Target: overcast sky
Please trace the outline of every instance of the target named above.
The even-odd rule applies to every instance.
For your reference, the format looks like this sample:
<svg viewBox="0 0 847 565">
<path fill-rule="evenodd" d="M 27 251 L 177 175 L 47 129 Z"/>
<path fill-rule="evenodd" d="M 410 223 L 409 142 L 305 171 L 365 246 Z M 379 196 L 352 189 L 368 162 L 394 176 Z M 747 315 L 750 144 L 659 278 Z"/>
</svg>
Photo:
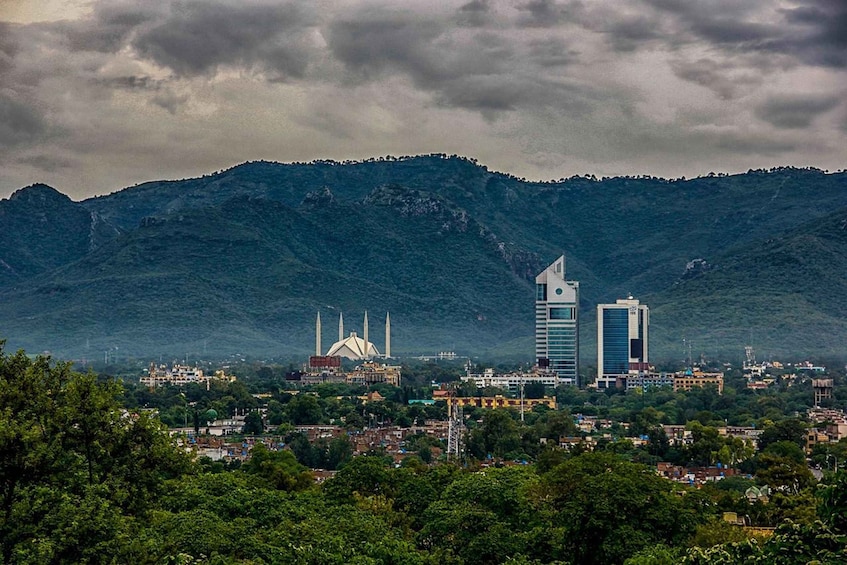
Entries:
<svg viewBox="0 0 847 565">
<path fill-rule="evenodd" d="M 33 182 L 45 182 L 76 199 L 109 192 L 146 180 L 183 178 L 216 171 L 247 160 L 304 161 L 439 152 L 473 156 L 491 168 L 537 181 L 579 175 L 647 174 L 674 177 L 787 165 L 837 170 L 847 166 L 847 0 L 479 0 L 452 2 L 448 0 L 311 0 L 284 2 L 257 0 L 0 0 L 0 198 Z"/>
</svg>

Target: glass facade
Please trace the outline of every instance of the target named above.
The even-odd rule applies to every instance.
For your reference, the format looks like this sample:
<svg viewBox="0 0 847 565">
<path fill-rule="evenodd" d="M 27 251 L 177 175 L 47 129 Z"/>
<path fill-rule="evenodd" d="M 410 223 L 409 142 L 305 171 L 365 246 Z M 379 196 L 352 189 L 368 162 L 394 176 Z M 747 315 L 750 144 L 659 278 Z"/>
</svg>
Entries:
<svg viewBox="0 0 847 565">
<path fill-rule="evenodd" d="M 630 341 L 628 323 L 628 310 L 624 308 L 603 309 L 603 374 L 627 374 L 629 370 Z"/>
<path fill-rule="evenodd" d="M 579 349 L 578 322 L 579 282 L 565 280 L 565 268 L 564 255 L 536 277 L 536 330 L 535 334 L 536 356 L 539 365 L 549 367 L 562 379 L 568 379 L 573 385 L 578 385 L 578 355 Z"/>
</svg>

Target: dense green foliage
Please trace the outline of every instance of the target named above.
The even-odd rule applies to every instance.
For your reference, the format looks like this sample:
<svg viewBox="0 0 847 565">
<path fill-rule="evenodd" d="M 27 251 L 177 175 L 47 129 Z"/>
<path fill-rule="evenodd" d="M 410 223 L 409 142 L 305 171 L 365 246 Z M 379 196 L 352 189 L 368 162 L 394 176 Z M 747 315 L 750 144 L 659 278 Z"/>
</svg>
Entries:
<svg viewBox="0 0 847 565">
<path fill-rule="evenodd" d="M 547 448 L 538 455 L 539 464 L 481 467 L 472 457 L 464 467 L 443 463 L 429 467 L 414 455 L 395 468 L 381 455 L 350 457 L 339 445 L 338 473 L 322 484 L 314 484 L 311 471 L 299 461 L 305 446 L 275 452 L 257 443 L 249 460 L 240 466 L 191 460 L 149 411 L 122 408 L 122 400 L 138 399 L 114 380 L 73 372 L 69 365 L 0 351 L 0 560 L 9 564 L 73 563 L 326 564 L 602 564 L 687 563 L 691 564 L 843 562 L 847 554 L 847 473 L 829 474 L 818 488 L 803 484 L 774 493 L 770 504 L 749 503 L 743 494 L 753 481 L 732 477 L 698 491 L 659 478 L 651 467 L 633 462 L 624 441 L 612 442 L 592 453 Z M 574 433 L 573 421 L 565 411 L 531 411 L 524 425 L 506 412 L 482 412 L 468 439 L 474 450 L 505 452 L 537 450 L 538 436 Z M 797 436 L 803 424 L 789 418 L 767 425 L 768 442 L 752 460 L 797 461 Z M 779 525 L 773 537 L 757 538 L 719 520 L 726 509 L 748 516 L 758 525 Z M 232 383 L 216 391 L 207 391 L 213 403 L 226 396 L 248 409 L 251 398 L 243 383 Z M 337 408 L 334 386 L 313 397 L 320 421 Z M 722 450 L 710 426 L 694 421 L 700 450 Z M 632 407 L 644 426 L 660 417 L 654 407 Z M 300 418 L 288 408 L 298 397 L 276 398 L 283 418 Z M 430 441 L 421 436 L 410 438 L 410 447 L 427 448 Z M 192 389 L 176 403 L 203 392 Z M 709 402 L 712 393 L 705 391 L 697 402 Z M 644 400 L 630 395 L 622 403 Z"/>
<path fill-rule="evenodd" d="M 66 358 L 98 357 L 108 349 L 138 355 L 248 352 L 257 355 L 311 351 L 315 311 L 322 310 L 325 322 L 344 310 L 353 330 L 363 309 L 392 311 L 395 353 L 422 353 L 446 349 L 532 358 L 532 280 L 537 271 L 565 251 L 569 276 L 581 281 L 583 360 L 592 358 L 594 305 L 632 293 L 653 307 L 652 358 L 679 358 L 681 336 L 709 355 L 737 355 L 751 339 L 761 353 L 837 354 L 847 330 L 844 313 L 844 241 L 845 175 L 791 168 L 685 180 L 622 177 L 599 180 L 579 177 L 547 183 L 532 183 L 489 171 L 467 159 L 437 155 L 352 163 L 319 162 L 308 164 L 247 163 L 200 179 L 149 183 L 75 204 L 45 187 L 26 188 L 1 204 L 0 313 L 14 344 L 40 351 L 48 349 Z M 381 346 L 382 326 L 372 319 L 372 340 Z"/>
</svg>

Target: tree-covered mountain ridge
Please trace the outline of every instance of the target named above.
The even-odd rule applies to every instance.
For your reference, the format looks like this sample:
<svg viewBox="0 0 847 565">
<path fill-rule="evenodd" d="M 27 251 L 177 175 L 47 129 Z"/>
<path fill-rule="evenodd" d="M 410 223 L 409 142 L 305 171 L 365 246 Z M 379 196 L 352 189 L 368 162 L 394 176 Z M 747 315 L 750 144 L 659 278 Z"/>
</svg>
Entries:
<svg viewBox="0 0 847 565">
<path fill-rule="evenodd" d="M 372 321 L 391 311 L 393 353 L 422 354 L 447 349 L 470 355 L 532 359 L 533 275 L 564 252 L 569 277 L 581 282 L 582 362 L 594 362 L 595 305 L 632 294 L 652 307 L 652 358 L 680 358 L 682 336 L 708 355 L 738 355 L 748 343 L 764 354 L 820 355 L 838 353 L 847 331 L 838 292 L 846 279 L 841 221 L 847 217 L 847 174 L 792 168 L 672 180 L 649 177 L 574 178 L 538 183 L 491 171 L 467 158 L 434 155 L 343 163 L 322 161 L 290 164 L 251 162 L 196 179 L 151 182 L 76 203 L 43 184 L 31 186 L 0 202 L 0 330 L 12 345 L 77 357 L 115 347 L 132 354 L 245 352 L 260 355 L 304 354 L 313 348 L 315 312 L 331 318 L 344 311 L 348 329 L 355 330 L 364 310 L 372 311 L 370 337 L 380 346 L 383 324 Z M 324 330 L 323 344 L 333 342 L 336 333 Z"/>
</svg>

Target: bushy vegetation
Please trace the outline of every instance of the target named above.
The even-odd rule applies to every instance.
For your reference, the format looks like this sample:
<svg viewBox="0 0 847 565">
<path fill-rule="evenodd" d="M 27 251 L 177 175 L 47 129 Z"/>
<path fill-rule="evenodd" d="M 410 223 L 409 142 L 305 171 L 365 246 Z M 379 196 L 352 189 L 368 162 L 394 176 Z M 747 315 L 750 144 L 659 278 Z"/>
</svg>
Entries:
<svg viewBox="0 0 847 565">
<path fill-rule="evenodd" d="M 0 351 L 0 552 L 3 563 L 117 563 L 474 564 L 515 563 L 630 564 L 839 563 L 847 559 L 847 473 L 828 473 L 819 487 L 804 479 L 807 467 L 784 467 L 803 456 L 798 447 L 806 427 L 800 420 L 784 417 L 767 422 L 758 453 L 738 453 L 755 467 L 755 478 L 730 477 L 696 491 L 659 477 L 652 467 L 636 461 L 647 454 L 622 438 L 599 446 L 594 453 L 539 446 L 538 438 L 577 434 L 569 413 L 542 409 L 528 413 L 524 424 L 505 412 L 470 413 L 468 444 L 471 457 L 461 466 L 445 463 L 430 466 L 411 454 L 397 468 L 379 453 L 350 459 L 340 446 L 308 446 L 290 435 L 291 450 L 273 451 L 258 443 L 248 461 L 239 466 L 191 460 L 158 420 L 137 408 L 139 399 L 185 406 L 204 401 L 203 392 L 190 387 L 185 397 L 163 388 L 147 395 L 108 378 L 74 372 L 67 364 Z M 696 439 L 681 459 L 709 458 L 733 447 L 730 440 L 716 435 L 713 426 L 734 408 L 708 389 L 690 395 L 656 394 L 600 396 L 570 389 L 559 391 L 564 399 L 603 411 L 628 410 L 636 432 L 653 432 L 678 403 L 681 416 L 695 409 L 697 417 L 689 426 Z M 279 404 L 280 427 L 297 418 L 324 421 L 344 406 L 335 393 L 355 393 L 332 384 L 309 394 L 267 400 Z M 221 411 L 259 408 L 245 383 L 236 382 L 207 392 Z M 337 475 L 317 485 L 302 457 L 339 456 Z M 743 401 L 739 410 L 770 416 L 772 401 L 795 402 L 788 390 Z M 733 511 L 760 526 L 778 526 L 774 535 L 762 537 L 720 520 L 722 511 Z M 489 453 L 510 457 L 521 451 L 537 463 L 531 464 L 481 466 Z M 755 483 L 773 486 L 770 503 L 749 502 L 743 493 Z M 434 446 L 426 436 L 412 436 L 407 445 L 419 451 Z M 402 408 L 388 399 L 380 410 L 399 418 Z M 842 455 L 844 445 L 826 447 Z"/>
</svg>

